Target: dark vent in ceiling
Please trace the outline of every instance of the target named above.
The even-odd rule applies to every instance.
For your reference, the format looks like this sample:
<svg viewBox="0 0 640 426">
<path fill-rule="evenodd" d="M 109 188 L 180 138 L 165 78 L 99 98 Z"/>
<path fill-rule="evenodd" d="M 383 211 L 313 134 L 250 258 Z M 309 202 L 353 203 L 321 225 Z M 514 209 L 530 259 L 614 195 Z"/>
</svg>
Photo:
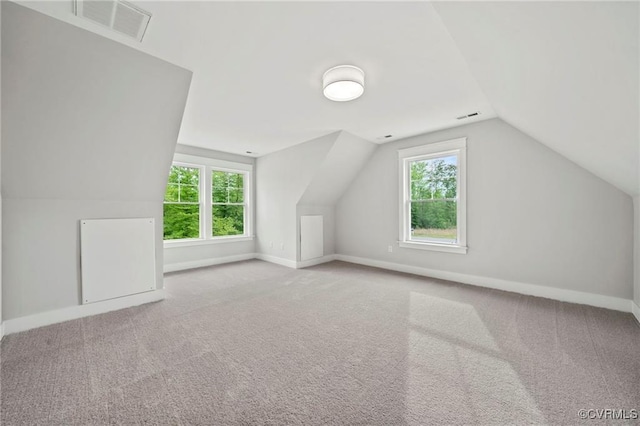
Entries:
<svg viewBox="0 0 640 426">
<path fill-rule="evenodd" d="M 481 113 L 477 112 L 475 112 L 468 114 L 457 117 L 456 116 L 457 120 L 461 120 L 469 118 L 476 116 L 477 116 Z"/>
<path fill-rule="evenodd" d="M 118 0 L 75 0 L 75 14 L 79 16 L 109 28 L 121 34 L 128 36 L 137 40 L 142 41 L 152 14 L 124 1 Z"/>
</svg>

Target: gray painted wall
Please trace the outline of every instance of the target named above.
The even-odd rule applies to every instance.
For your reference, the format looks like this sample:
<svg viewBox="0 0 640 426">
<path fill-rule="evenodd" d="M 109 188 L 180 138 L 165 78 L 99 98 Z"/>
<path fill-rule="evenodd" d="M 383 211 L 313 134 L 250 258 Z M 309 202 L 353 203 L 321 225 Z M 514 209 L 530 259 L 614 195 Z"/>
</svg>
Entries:
<svg viewBox="0 0 640 426">
<path fill-rule="evenodd" d="M 346 190 L 375 150 L 377 145 L 344 131 L 340 131 L 330 150 L 322 161 L 318 161 L 318 166 L 310 182 L 298 202 L 301 205 L 317 205 L 334 206 L 338 200 Z"/>
<path fill-rule="evenodd" d="M 231 242 L 212 244 L 204 244 L 195 246 L 169 247 L 164 247 L 164 265 L 169 266 L 180 263 L 195 262 L 199 261 L 253 253 L 255 252 L 255 241 L 244 241 L 242 242 Z M 178 144 L 174 152 L 178 153 L 241 163 L 255 165 L 255 159 L 250 157 L 237 155 Z M 253 193 L 253 216 L 255 219 L 255 190 Z M 254 166 L 253 181 L 253 186 L 255 189 L 255 168 Z"/>
<path fill-rule="evenodd" d="M 634 237 L 635 235 L 634 243 L 634 263 L 635 267 L 634 284 L 634 291 L 633 293 L 634 301 L 640 308 L 640 195 L 636 195 L 633 200 L 634 202 Z"/>
<path fill-rule="evenodd" d="M 380 146 L 336 206 L 336 251 L 342 254 L 434 269 L 541 285 L 631 299 L 633 291 L 633 209 L 631 197 L 500 120 L 494 119 L 487 121 L 410 138 Z M 401 248 L 397 247 L 399 206 L 397 149 L 453 139 L 467 136 L 468 170 L 468 254 L 464 255 Z M 393 253 L 386 252 L 389 245 L 394 247 Z"/>
<path fill-rule="evenodd" d="M 257 248 L 260 253 L 283 258 L 292 261 L 300 261 L 299 234 L 300 236 L 300 215 L 324 215 L 324 255 L 335 253 L 335 204 L 344 192 L 375 149 L 376 145 L 343 131 L 330 134 L 259 158 L 257 162 L 257 223 L 258 243 Z"/>
<path fill-rule="evenodd" d="M 296 209 L 297 213 L 296 216 L 297 224 L 296 235 L 300 235 L 300 217 L 306 215 L 323 215 L 323 255 L 335 254 L 335 205 L 298 205 Z M 298 244 L 297 251 L 297 260 L 301 260 L 300 251 L 300 244 Z"/>
<path fill-rule="evenodd" d="M 345 131 L 340 131 L 330 150 L 322 161 L 318 161 L 319 166 L 297 204 L 296 224 L 296 242 L 300 241 L 300 217 L 304 215 L 323 215 L 324 256 L 335 253 L 335 204 L 346 190 L 378 146 Z M 301 260 L 300 251 L 300 244 L 297 244 L 297 261 Z"/>
<path fill-rule="evenodd" d="M 257 205 L 256 230 L 258 238 L 256 247 L 258 252 L 292 261 L 297 261 L 297 204 L 336 140 L 338 133 L 334 133 L 258 158 L 256 165 L 256 199 Z"/>
<path fill-rule="evenodd" d="M 156 223 L 157 288 L 162 288 L 162 199 L 191 79 L 191 72 L 101 37 L 12 3 L 2 2 L 2 131 L 3 255 L 6 263 L 3 272 L 3 316 L 8 319 L 80 304 L 79 219 L 90 218 L 155 217 Z"/>
<path fill-rule="evenodd" d="M 2 144 L 1 142 L 2 128 L 1 124 L 2 120 L 2 116 L 1 101 L 0 104 L 0 339 L 3 333 L 2 334 L 3 327 L 2 323 L 3 319 L 2 310 L 2 292 L 3 294 L 2 285 L 2 202 L 1 179 L 1 148 Z M 1 27 L 2 29 L 1 21 L 2 23 L 2 8 L 0 5 L 0 82 L 1 80 L 1 73 L 2 67 L 1 54 L 2 50 L 1 47 L 2 43 L 1 42 L 2 38 L 1 36 L 2 32 Z M 1 83 L 0 85 L 0 99 L 2 99 Z"/>
</svg>

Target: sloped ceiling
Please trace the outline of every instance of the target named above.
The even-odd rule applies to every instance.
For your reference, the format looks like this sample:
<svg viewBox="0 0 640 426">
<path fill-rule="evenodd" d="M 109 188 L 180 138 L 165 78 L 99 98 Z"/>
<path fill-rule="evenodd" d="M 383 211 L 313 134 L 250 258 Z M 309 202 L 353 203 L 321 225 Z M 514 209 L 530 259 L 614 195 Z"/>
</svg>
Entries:
<svg viewBox="0 0 640 426">
<path fill-rule="evenodd" d="M 380 143 L 497 116 L 629 194 L 640 193 L 639 159 L 638 2 L 257 2 L 136 1 L 138 5 L 154 14 L 142 44 L 72 15 L 72 0 L 60 1 L 21 1 L 24 5 L 192 70 L 194 75 L 179 138 L 179 143 L 235 153 L 259 156 L 343 129 L 372 142 Z M 342 63 L 356 64 L 365 70 L 367 85 L 365 95 L 352 103 L 335 103 L 322 98 L 320 77 L 327 68 Z M 458 122 L 454 117 L 477 110 L 482 115 Z"/>
<path fill-rule="evenodd" d="M 638 2 L 439 2 L 434 5 L 496 113 L 504 120 L 629 194 L 640 193 L 638 170 L 639 146 L 639 63 Z"/>
<path fill-rule="evenodd" d="M 240 154 L 249 151 L 262 156 L 342 129 L 372 142 L 384 142 L 457 125 L 456 117 L 478 111 L 480 115 L 464 123 L 496 116 L 472 76 L 465 62 L 432 5 L 426 2 L 294 2 L 134 1 L 137 5 L 151 12 L 153 16 L 142 43 L 137 43 L 72 14 L 72 1 L 27 1 L 20 3 L 131 46 L 191 70 L 194 74 L 178 143 Z M 328 101 L 322 94 L 322 75 L 328 68 L 345 63 L 359 66 L 365 71 L 366 91 L 362 97 L 352 102 L 343 103 Z"/>
<path fill-rule="evenodd" d="M 17 199 L 129 201 L 154 201 L 161 205 L 191 79 L 190 71 L 60 22 L 9 2 L 2 2 L 2 194 L 5 199 Z M 103 82 L 110 82 L 110 90 L 104 91 Z"/>
<path fill-rule="evenodd" d="M 342 130 L 337 135 L 336 139 L 326 157 L 319 162 L 319 166 L 298 202 L 298 205 L 317 205 L 332 206 L 336 203 L 373 153 L 376 145 Z"/>
</svg>

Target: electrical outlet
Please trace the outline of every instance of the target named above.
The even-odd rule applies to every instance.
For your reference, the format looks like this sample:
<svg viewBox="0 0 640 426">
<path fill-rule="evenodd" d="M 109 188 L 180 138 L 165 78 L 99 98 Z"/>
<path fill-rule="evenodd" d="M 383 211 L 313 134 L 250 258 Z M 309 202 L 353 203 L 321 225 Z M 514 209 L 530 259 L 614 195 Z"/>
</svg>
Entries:
<svg viewBox="0 0 640 426">
<path fill-rule="evenodd" d="M 284 243 L 281 243 L 280 246 L 280 250 L 284 250 Z"/>
<path fill-rule="evenodd" d="M 274 245 L 273 241 L 270 241 L 270 248 L 273 248 L 274 246 Z"/>
<path fill-rule="evenodd" d="M 393 246 L 391 245 L 388 246 L 388 251 L 389 253 L 393 252 Z"/>
</svg>

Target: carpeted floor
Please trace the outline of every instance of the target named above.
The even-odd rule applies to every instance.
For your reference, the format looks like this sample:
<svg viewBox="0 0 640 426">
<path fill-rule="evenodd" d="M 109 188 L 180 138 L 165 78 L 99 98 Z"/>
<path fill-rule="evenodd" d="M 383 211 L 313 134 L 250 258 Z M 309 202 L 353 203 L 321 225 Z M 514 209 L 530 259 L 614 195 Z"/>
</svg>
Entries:
<svg viewBox="0 0 640 426">
<path fill-rule="evenodd" d="M 289 424 L 322 425 L 481 424 L 577 424 L 579 409 L 640 409 L 640 327 L 632 315 L 335 262 L 299 271 L 255 260 L 166 275 L 167 300 L 161 302 L 6 336 L 1 345 L 1 425 L 48 425 L 155 424 L 162 425 Z"/>
</svg>

